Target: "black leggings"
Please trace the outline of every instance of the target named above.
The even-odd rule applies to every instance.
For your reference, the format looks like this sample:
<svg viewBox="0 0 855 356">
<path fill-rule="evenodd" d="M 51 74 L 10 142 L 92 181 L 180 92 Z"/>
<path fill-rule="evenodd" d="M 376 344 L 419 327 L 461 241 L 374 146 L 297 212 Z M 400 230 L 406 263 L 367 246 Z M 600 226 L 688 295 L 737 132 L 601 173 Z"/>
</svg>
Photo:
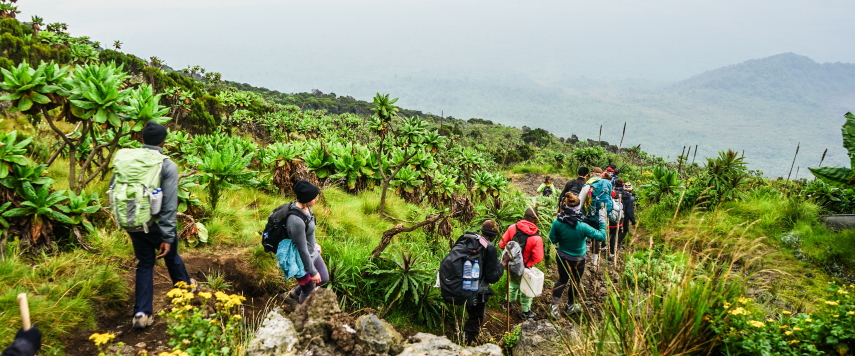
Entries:
<svg viewBox="0 0 855 356">
<path fill-rule="evenodd" d="M 622 226 L 609 228 L 610 241 L 609 245 L 609 253 L 613 255 L 616 254 L 618 247 L 623 244 L 624 239 L 628 232 L 628 225 Z"/>
<path fill-rule="evenodd" d="M 568 304 L 573 304 L 575 300 L 575 295 L 578 290 L 581 290 L 581 278 L 584 272 L 586 260 L 574 261 L 564 259 L 558 254 L 556 259 L 559 264 L 558 273 L 559 271 L 559 279 L 553 291 L 553 300 L 559 300 L 563 294 L 565 288 L 572 277 L 572 281 L 568 295 Z"/>
</svg>

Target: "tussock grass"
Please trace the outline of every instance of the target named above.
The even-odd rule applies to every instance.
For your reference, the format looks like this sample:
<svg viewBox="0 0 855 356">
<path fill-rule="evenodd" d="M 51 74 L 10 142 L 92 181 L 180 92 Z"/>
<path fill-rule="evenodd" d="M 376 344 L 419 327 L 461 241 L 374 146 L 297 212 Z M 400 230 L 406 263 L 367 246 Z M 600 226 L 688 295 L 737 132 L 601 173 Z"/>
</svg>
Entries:
<svg viewBox="0 0 855 356">
<path fill-rule="evenodd" d="M 11 342 L 21 322 L 16 296 L 20 293 L 28 293 L 31 318 L 34 324 L 40 326 L 44 336 L 42 355 L 62 354 L 62 346 L 57 339 L 85 327 L 95 327 L 95 309 L 123 301 L 130 291 L 115 265 L 106 257 L 79 250 L 51 255 L 42 254 L 28 258 L 22 257 L 17 242 L 11 242 L 6 245 L 7 253 L 0 262 L 0 285 L 4 286 L 0 299 L 0 324 L 7 326 L 0 330 L 0 344 L 7 345 Z"/>
</svg>

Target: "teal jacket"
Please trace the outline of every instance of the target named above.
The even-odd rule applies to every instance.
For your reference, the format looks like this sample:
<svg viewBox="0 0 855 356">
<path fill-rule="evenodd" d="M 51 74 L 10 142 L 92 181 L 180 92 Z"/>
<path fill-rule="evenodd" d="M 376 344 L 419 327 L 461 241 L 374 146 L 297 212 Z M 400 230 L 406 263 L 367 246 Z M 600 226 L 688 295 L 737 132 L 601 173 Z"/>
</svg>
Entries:
<svg viewBox="0 0 855 356">
<path fill-rule="evenodd" d="M 593 228 L 587 224 L 579 221 L 574 228 L 568 224 L 555 220 L 552 225 L 549 235 L 550 240 L 556 247 L 560 251 L 572 256 L 586 256 L 586 238 L 590 238 L 599 241 L 605 242 L 607 233 L 606 228 L 606 222 L 599 222 L 599 230 Z"/>
</svg>

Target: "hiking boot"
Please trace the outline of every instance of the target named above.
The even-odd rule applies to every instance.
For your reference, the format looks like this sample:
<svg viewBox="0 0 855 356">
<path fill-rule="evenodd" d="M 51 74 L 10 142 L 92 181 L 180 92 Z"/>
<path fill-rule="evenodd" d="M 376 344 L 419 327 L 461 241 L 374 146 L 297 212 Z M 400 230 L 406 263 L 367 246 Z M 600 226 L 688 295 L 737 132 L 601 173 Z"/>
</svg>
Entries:
<svg viewBox="0 0 855 356">
<path fill-rule="evenodd" d="M 195 293 L 198 289 L 198 285 L 197 281 L 193 278 L 190 278 L 189 287 L 190 285 L 190 293 Z"/>
<path fill-rule="evenodd" d="M 533 320 L 536 318 L 536 314 L 532 311 L 527 311 L 529 312 L 522 312 L 520 315 L 521 318 L 525 320 Z"/>
<path fill-rule="evenodd" d="M 550 307 L 550 316 L 552 319 L 556 319 L 556 320 L 560 318 L 560 314 L 558 305 L 556 304 L 552 304 Z"/>
<path fill-rule="evenodd" d="M 501 302 L 501 308 L 503 311 L 507 311 L 509 308 L 513 311 L 515 309 L 514 306 L 508 301 L 506 300 Z"/>
<path fill-rule="evenodd" d="M 570 316 L 578 313 L 581 312 L 581 305 L 579 304 L 569 304 L 566 306 L 565 313 L 566 315 Z"/>
<path fill-rule="evenodd" d="M 291 307 L 292 311 L 295 311 L 300 304 L 300 303 L 297 297 L 293 297 L 291 292 L 289 291 L 290 292 L 285 292 L 285 297 L 284 299 L 285 303 Z"/>
<path fill-rule="evenodd" d="M 143 329 L 153 324 L 153 315 L 147 315 L 141 312 L 135 314 L 133 321 L 133 328 L 139 329 Z"/>
</svg>

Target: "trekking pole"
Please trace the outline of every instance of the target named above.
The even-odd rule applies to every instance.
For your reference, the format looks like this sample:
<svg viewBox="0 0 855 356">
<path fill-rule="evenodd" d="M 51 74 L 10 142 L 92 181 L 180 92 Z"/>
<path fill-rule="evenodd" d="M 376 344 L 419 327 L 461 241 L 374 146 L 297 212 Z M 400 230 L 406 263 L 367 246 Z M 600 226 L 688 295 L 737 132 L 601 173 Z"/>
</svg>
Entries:
<svg viewBox="0 0 855 356">
<path fill-rule="evenodd" d="M 20 293 L 17 297 L 19 304 L 20 311 L 23 323 L 23 330 L 26 331 L 31 328 L 31 323 L 30 319 L 28 303 L 26 293 Z"/>
<path fill-rule="evenodd" d="M 510 295 L 510 270 L 508 270 L 506 281 L 506 287 L 507 285 L 506 294 L 507 307 L 506 310 L 506 318 L 507 330 L 506 332 L 510 333 L 510 316 L 511 302 L 509 297 Z"/>
</svg>

